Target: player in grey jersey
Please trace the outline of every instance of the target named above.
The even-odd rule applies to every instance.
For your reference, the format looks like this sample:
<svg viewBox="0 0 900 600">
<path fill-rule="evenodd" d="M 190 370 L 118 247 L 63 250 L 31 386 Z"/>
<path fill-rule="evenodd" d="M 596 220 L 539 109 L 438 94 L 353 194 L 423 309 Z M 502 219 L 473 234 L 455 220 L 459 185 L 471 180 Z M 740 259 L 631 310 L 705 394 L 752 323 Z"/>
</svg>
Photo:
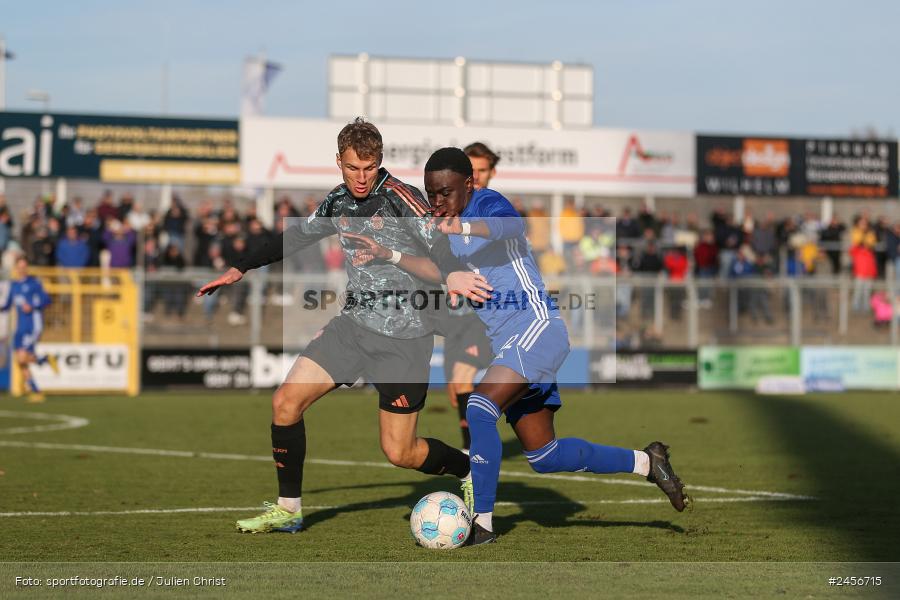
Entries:
<svg viewBox="0 0 900 600">
<path fill-rule="evenodd" d="M 238 282 L 248 270 L 273 263 L 329 235 L 361 233 L 392 243 L 399 252 L 389 260 L 361 261 L 352 238 L 340 235 L 348 274 L 347 295 L 356 294 L 357 301 L 349 304 L 307 346 L 273 396 L 272 448 L 279 482 L 278 503 L 267 503 L 263 514 L 236 522 L 240 532 L 297 531 L 302 530 L 301 492 L 306 446 L 304 412 L 317 400 L 342 384 L 350 385 L 362 375 L 379 390 L 379 416 L 381 448 L 394 465 L 436 475 L 451 474 L 461 478 L 464 499 L 471 506 L 472 494 L 468 456 L 436 439 L 416 437 L 417 417 L 425 402 L 433 339 L 430 323 L 405 300 L 388 295 L 395 290 L 422 290 L 428 286 L 402 269 L 405 255 L 426 255 L 433 242 L 427 226 L 430 207 L 418 190 L 402 183 L 380 167 L 383 151 L 382 137 L 375 126 L 359 118 L 342 129 L 338 137 L 337 163 L 344 182 L 330 193 L 314 213 L 200 289 L 198 295 L 213 293 L 220 287 Z M 470 273 L 469 293 L 476 294 L 487 286 L 483 277 Z"/>
</svg>

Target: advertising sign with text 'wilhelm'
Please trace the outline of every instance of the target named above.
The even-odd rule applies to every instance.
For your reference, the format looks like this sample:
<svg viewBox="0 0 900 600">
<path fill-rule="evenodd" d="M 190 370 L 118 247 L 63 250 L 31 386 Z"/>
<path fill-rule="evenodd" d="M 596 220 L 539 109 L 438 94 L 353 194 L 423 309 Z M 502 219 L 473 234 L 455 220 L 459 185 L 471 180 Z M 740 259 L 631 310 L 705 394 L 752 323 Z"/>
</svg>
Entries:
<svg viewBox="0 0 900 600">
<path fill-rule="evenodd" d="M 898 196 L 898 145 L 896 141 L 878 140 L 766 138 L 756 137 L 726 137 L 698 136 L 696 152 L 697 164 L 697 194 L 717 195 L 841 197 L 856 198 L 893 198 Z"/>
<path fill-rule="evenodd" d="M 795 194 L 791 184 L 790 170 L 791 164 L 790 141 L 785 139 L 698 136 L 697 141 L 697 194 L 724 195 L 789 196 Z"/>
</svg>

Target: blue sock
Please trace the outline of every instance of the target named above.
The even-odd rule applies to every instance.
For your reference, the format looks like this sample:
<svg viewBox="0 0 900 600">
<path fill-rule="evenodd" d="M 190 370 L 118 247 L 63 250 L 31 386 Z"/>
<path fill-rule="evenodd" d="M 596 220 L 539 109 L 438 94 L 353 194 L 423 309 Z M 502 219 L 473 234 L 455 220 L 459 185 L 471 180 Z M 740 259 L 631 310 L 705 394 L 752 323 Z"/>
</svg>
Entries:
<svg viewBox="0 0 900 600">
<path fill-rule="evenodd" d="M 35 381 L 32 377 L 29 377 L 26 381 L 27 384 L 31 391 L 35 393 L 39 393 L 39 390 L 37 385 Z"/>
<path fill-rule="evenodd" d="M 542 448 L 524 453 L 532 468 L 538 473 L 571 472 L 585 471 L 593 473 L 632 473 L 634 468 L 634 453 L 631 449 L 594 444 L 580 438 L 565 438 L 557 440 L 553 440 Z"/>
<path fill-rule="evenodd" d="M 499 407 L 485 397 L 473 392 L 469 397 L 466 413 L 471 438 L 470 453 L 470 462 L 475 499 L 474 508 L 476 514 L 493 512 L 502 455 L 502 442 L 496 425 L 501 413 Z"/>
</svg>

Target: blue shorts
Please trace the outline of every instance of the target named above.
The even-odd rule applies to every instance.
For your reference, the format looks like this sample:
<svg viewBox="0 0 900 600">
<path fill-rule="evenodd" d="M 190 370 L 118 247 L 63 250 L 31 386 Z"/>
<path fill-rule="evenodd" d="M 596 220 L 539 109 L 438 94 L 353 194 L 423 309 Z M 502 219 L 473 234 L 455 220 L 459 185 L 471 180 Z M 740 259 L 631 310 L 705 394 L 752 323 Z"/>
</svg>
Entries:
<svg viewBox="0 0 900 600">
<path fill-rule="evenodd" d="M 507 423 L 514 426 L 520 418 L 526 415 L 534 413 L 546 408 L 554 412 L 561 407 L 561 400 L 557 384 L 553 383 L 550 384 L 536 383 L 530 385 L 529 391 L 524 397 L 507 408 L 505 412 Z"/>
<path fill-rule="evenodd" d="M 555 411 L 561 407 L 561 400 L 556 382 L 556 375 L 570 351 L 567 328 L 561 318 L 552 318 L 548 320 L 523 321 L 503 328 L 492 337 L 499 341 L 493 345 L 495 357 L 491 364 L 509 368 L 521 375 L 529 382 L 529 392 L 505 411 L 507 422 L 513 426 L 523 415 L 535 413 L 545 408 Z"/>
<path fill-rule="evenodd" d="M 35 354 L 35 346 L 39 339 L 41 331 L 27 330 L 17 330 L 14 335 L 13 340 L 13 350 L 24 350 L 31 354 Z"/>
<path fill-rule="evenodd" d="M 518 373 L 530 383 L 555 384 L 557 373 L 570 351 L 567 328 L 561 317 L 543 320 L 518 320 L 505 326 L 491 335 L 494 358 L 491 365 L 504 366 Z"/>
</svg>

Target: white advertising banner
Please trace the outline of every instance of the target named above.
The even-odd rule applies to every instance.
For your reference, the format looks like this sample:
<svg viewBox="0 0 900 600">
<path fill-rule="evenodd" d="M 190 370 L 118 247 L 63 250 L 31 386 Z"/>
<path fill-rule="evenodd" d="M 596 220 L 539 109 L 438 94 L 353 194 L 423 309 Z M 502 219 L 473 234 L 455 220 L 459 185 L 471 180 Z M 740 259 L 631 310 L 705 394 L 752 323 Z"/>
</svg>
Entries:
<svg viewBox="0 0 900 600">
<path fill-rule="evenodd" d="M 53 355 L 57 357 L 60 374 L 55 374 L 49 365 L 32 365 L 31 370 L 38 386 L 43 391 L 112 391 L 128 389 L 129 357 L 128 345 L 122 344 L 109 344 L 38 343 L 37 348 L 37 355 Z"/>
<path fill-rule="evenodd" d="M 617 196 L 693 197 L 695 193 L 695 155 L 694 134 L 689 132 L 615 129 L 566 130 L 385 124 L 378 123 L 385 145 L 384 166 L 395 176 L 422 189 L 422 168 L 433 150 L 446 146 L 462 147 L 476 141 L 485 143 L 501 156 L 494 182 L 496 188 L 507 193 L 576 193 Z M 312 119 L 249 117 L 241 120 L 241 172 L 243 185 L 280 188 L 329 189 L 340 183 L 340 174 L 335 164 L 336 136 L 346 122 Z"/>
<path fill-rule="evenodd" d="M 885 346 L 812 346 L 801 348 L 801 373 L 806 379 L 821 380 L 839 380 L 844 389 L 897 390 L 898 386 L 900 354 L 896 348 Z"/>
</svg>

